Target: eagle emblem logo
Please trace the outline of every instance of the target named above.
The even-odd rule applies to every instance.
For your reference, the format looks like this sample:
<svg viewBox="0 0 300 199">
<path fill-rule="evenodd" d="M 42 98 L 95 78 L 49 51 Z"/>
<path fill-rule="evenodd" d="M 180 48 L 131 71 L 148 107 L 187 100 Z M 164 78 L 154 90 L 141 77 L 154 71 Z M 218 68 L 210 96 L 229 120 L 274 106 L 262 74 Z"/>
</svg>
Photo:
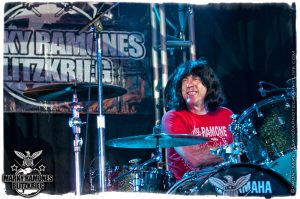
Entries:
<svg viewBox="0 0 300 199">
<path fill-rule="evenodd" d="M 242 187 L 250 180 L 251 176 L 251 174 L 249 174 L 239 178 L 235 181 L 234 181 L 232 176 L 228 175 L 227 175 L 223 177 L 227 180 L 226 181 L 215 177 L 211 177 L 208 179 L 209 183 L 215 187 L 216 191 L 224 196 L 238 196 L 238 190 Z"/>
<path fill-rule="evenodd" d="M 35 152 L 31 155 L 30 156 L 30 151 L 25 151 L 26 153 L 26 155 L 21 152 L 14 150 L 16 151 L 14 151 L 16 155 L 22 159 L 23 159 L 23 163 L 22 166 L 25 167 L 32 167 L 30 168 L 34 167 L 33 160 L 42 154 L 42 150 Z"/>
</svg>

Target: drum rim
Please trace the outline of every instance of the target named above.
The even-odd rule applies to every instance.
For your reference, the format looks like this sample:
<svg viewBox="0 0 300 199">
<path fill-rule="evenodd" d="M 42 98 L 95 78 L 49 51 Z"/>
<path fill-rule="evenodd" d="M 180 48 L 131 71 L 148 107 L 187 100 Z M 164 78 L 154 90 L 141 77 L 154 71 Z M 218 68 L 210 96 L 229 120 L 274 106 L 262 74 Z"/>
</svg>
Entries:
<svg viewBox="0 0 300 199">
<path fill-rule="evenodd" d="M 231 168 L 240 168 L 238 167 L 245 168 L 253 168 L 264 173 L 268 173 L 269 174 L 274 178 L 275 178 L 285 184 L 287 189 L 291 190 L 293 187 L 293 185 L 285 179 L 285 178 L 274 171 L 270 169 L 266 168 L 265 169 L 262 165 L 258 165 L 247 163 L 236 163 L 238 164 L 233 164 L 221 166 L 221 168 L 217 168 L 209 174 L 207 175 L 205 180 L 201 185 L 201 187 L 206 183 L 210 177 L 218 173 Z M 175 193 L 171 193 L 178 189 L 180 185 L 189 180 L 195 177 L 197 177 L 196 173 L 195 175 L 188 176 L 185 178 L 183 178 L 176 182 L 167 192 L 167 194 L 177 194 Z"/>
<path fill-rule="evenodd" d="M 283 95 L 279 95 L 281 96 L 273 96 L 266 99 L 264 99 L 255 103 L 254 103 L 249 107 L 245 110 L 244 110 L 238 119 L 239 124 L 240 123 L 250 114 L 257 108 L 261 108 L 263 106 L 267 104 L 270 104 L 279 101 L 287 99 L 288 100 L 292 98 L 289 96 Z"/>
</svg>

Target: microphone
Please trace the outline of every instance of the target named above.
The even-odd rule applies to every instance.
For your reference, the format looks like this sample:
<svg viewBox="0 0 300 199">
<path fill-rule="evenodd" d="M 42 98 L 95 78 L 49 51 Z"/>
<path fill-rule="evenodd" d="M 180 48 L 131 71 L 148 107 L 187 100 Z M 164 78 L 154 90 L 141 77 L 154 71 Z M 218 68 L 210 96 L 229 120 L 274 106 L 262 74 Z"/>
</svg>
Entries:
<svg viewBox="0 0 300 199">
<path fill-rule="evenodd" d="M 262 85 L 263 82 L 259 82 L 259 89 L 258 90 L 262 97 L 266 97 L 266 92 Z"/>
</svg>

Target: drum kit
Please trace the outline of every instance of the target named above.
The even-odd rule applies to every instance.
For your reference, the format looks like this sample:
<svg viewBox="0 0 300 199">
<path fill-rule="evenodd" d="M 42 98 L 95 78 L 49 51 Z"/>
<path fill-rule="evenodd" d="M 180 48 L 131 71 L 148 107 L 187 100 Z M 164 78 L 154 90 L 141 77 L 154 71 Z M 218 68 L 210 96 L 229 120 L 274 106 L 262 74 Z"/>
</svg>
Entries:
<svg viewBox="0 0 300 199">
<path fill-rule="evenodd" d="M 182 179 L 175 183 L 166 193 L 171 194 L 198 195 L 248 196 L 263 196 L 268 198 L 274 196 L 286 196 L 295 195 L 296 191 L 296 164 L 297 142 L 296 117 L 296 90 L 294 84 L 296 80 L 294 78 L 287 81 L 288 88 L 281 88 L 269 83 L 273 88 L 269 90 L 264 89 L 261 81 L 259 91 L 264 98 L 267 93 L 278 91 L 285 91 L 282 95 L 270 97 L 254 104 L 243 112 L 240 116 L 236 115 L 232 116 L 233 122 L 229 125 L 229 129 L 233 134 L 234 139 L 232 144 L 219 148 L 211 153 L 223 156 L 224 162 L 217 166 L 199 171 L 185 173 Z M 241 160 L 242 155 L 246 156 L 245 160 Z"/>
<path fill-rule="evenodd" d="M 200 144 L 206 142 L 208 138 L 184 134 L 166 134 L 161 131 L 159 125 L 154 126 L 152 134 L 119 138 L 106 141 L 106 145 L 112 147 L 135 149 L 155 149 L 155 152 L 150 159 L 142 163 L 137 159 L 129 160 L 130 166 L 116 166 L 106 165 L 106 171 L 105 180 L 108 191 L 146 192 L 155 193 L 194 195 L 252 196 L 262 196 L 266 197 L 295 195 L 296 189 L 296 162 L 297 140 L 295 107 L 296 103 L 294 86 L 284 89 L 278 88 L 273 90 L 285 90 L 284 94 L 277 96 L 273 96 L 254 104 L 239 115 L 233 115 L 229 129 L 232 133 L 234 138 L 233 143 L 211 152 L 215 155 L 223 155 L 224 162 L 216 166 L 198 171 L 187 172 L 177 183 L 174 176 L 170 171 L 148 166 L 149 164 L 161 162 L 162 156 L 160 149 Z M 61 84 L 51 85 L 35 88 L 24 92 L 25 96 L 40 100 L 59 101 L 67 101 L 72 97 L 75 105 L 74 96 L 86 100 L 88 87 L 92 89 L 92 94 L 88 99 L 98 99 L 94 95 L 97 91 L 97 84 L 88 85 L 84 83 L 78 84 Z M 127 91 L 120 87 L 111 85 L 103 85 L 104 99 L 120 96 Z M 99 191 L 96 187 L 98 173 L 96 169 L 89 173 L 89 188 L 91 194 Z M 74 111 L 78 113 L 73 114 L 73 126 L 77 126 L 81 122 L 78 116 L 79 109 Z M 260 87 L 259 92 L 271 92 Z M 241 160 L 242 156 L 246 156 L 246 160 Z"/>
</svg>

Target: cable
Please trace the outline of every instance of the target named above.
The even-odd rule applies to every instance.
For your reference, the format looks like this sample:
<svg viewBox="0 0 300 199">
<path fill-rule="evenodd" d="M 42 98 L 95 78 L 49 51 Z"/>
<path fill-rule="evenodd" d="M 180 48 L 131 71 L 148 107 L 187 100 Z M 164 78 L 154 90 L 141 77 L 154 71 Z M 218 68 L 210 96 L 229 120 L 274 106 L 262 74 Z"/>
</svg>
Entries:
<svg viewBox="0 0 300 199">
<path fill-rule="evenodd" d="M 83 185 L 85 169 L 86 161 L 87 145 L 88 141 L 88 137 L 89 121 L 89 110 L 90 102 L 91 92 L 91 88 L 89 85 L 88 90 L 88 98 L 86 106 L 87 107 L 86 122 L 85 136 L 84 145 L 83 158 L 83 162 L 81 174 L 81 184 Z M 94 43 L 95 36 L 93 33 L 93 39 L 91 49 L 91 62 L 93 61 L 93 57 Z M 91 82 L 91 77 L 90 75 L 89 82 L 90 84 Z M 83 187 L 82 185 L 81 188 Z M 82 189 L 81 192 L 82 194 Z"/>
</svg>

